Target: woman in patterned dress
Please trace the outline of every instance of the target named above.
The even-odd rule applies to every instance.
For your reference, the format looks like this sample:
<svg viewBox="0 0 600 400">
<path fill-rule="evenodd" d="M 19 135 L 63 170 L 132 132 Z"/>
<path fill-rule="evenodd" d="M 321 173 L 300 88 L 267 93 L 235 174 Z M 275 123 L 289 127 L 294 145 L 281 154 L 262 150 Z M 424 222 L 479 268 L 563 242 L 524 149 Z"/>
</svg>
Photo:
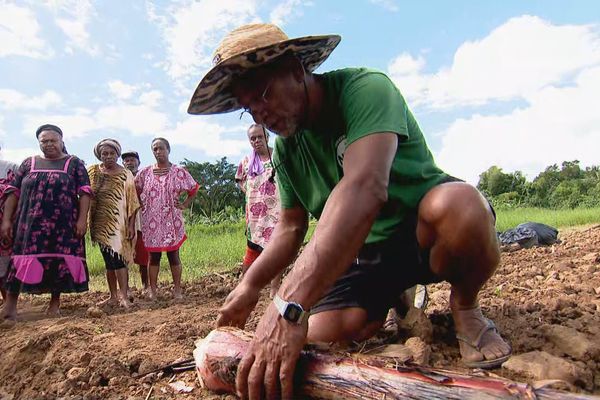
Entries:
<svg viewBox="0 0 600 400">
<path fill-rule="evenodd" d="M 182 210 L 188 207 L 192 202 L 199 188 L 199 184 L 192 177 L 187 170 L 169 162 L 170 144 L 165 138 L 157 138 L 152 141 L 151 147 L 156 160 L 156 164 L 143 168 L 135 177 L 136 188 L 139 195 L 142 207 L 142 234 L 145 245 L 150 254 L 149 270 L 150 298 L 156 298 L 158 277 L 162 252 L 166 252 L 170 266 L 174 285 L 173 296 L 177 299 L 182 298 L 181 285 L 181 274 L 182 268 L 179 253 L 179 248 L 186 239 Z M 184 193 L 188 193 L 186 200 L 180 203 L 180 198 Z"/>
<path fill-rule="evenodd" d="M 134 260 L 136 231 L 135 226 L 136 215 L 140 206 L 135 186 L 133 174 L 127 169 L 116 163 L 121 155 L 121 146 L 115 139 L 103 139 L 94 147 L 94 154 L 102 163 L 89 166 L 88 171 L 94 196 L 91 203 L 90 216 L 90 232 L 92 241 L 98 244 L 105 263 L 107 280 L 111 296 L 100 304 L 120 305 L 128 309 L 131 304 L 128 297 L 128 265 L 133 264 Z"/>
<path fill-rule="evenodd" d="M 273 149 L 268 146 L 268 134 L 262 125 L 252 124 L 248 130 L 247 135 L 251 146 L 253 150 L 251 155 L 245 156 L 238 166 L 235 178 L 240 188 L 244 192 L 246 200 L 246 224 L 247 246 L 242 265 L 243 274 L 250 267 L 266 246 L 279 219 L 280 205 L 278 190 L 275 182 L 271 157 Z M 278 292 L 283 271 L 271 281 L 270 293 L 272 297 Z"/>
<path fill-rule="evenodd" d="M 13 253 L 6 282 L 7 298 L 2 314 L 5 319 L 16 319 L 18 295 L 22 292 L 35 294 L 50 293 L 51 297 L 47 313 L 51 315 L 58 315 L 60 306 L 60 293 L 88 291 L 88 274 L 84 238 L 87 228 L 87 216 L 92 192 L 84 163 L 77 157 L 68 155 L 65 150 L 61 128 L 48 124 L 40 126 L 36 133 L 43 156 L 34 156 L 23 161 L 5 193 L 7 197 L 0 232 L 3 238 L 13 242 Z M 16 210 L 16 220 L 13 225 L 13 216 Z"/>
</svg>

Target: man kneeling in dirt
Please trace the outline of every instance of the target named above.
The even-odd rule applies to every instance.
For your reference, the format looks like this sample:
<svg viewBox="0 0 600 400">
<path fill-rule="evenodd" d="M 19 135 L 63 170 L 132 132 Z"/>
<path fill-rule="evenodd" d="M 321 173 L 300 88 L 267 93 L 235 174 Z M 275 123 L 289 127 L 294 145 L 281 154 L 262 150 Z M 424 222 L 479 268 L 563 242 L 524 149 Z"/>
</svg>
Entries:
<svg viewBox="0 0 600 400">
<path fill-rule="evenodd" d="M 229 33 L 215 53 L 215 66 L 201 81 L 190 103 L 189 114 L 223 113 L 241 108 L 277 135 L 274 158 L 282 205 L 280 220 L 268 246 L 221 307 L 217 325 L 244 326 L 259 297 L 259 291 L 291 263 L 295 263 L 258 325 L 253 342 L 238 368 L 237 389 L 241 397 L 292 397 L 292 376 L 299 353 L 306 342 L 358 341 L 370 337 L 382 326 L 387 312 L 404 290 L 414 285 L 446 280 L 452 284 L 450 303 L 463 361 L 467 366 L 489 368 L 498 366 L 510 356 L 511 348 L 499 335 L 492 322 L 483 317 L 477 301 L 478 292 L 500 262 L 492 209 L 475 188 L 447 175 L 436 166 L 419 127 L 398 89 L 384 73 L 366 69 L 344 69 L 322 74 L 311 72 L 329 56 L 341 38 L 335 35 L 290 39 L 276 26 L 269 24 L 246 25 Z M 307 230 L 309 212 L 319 220 L 311 240 L 294 262 Z"/>
</svg>

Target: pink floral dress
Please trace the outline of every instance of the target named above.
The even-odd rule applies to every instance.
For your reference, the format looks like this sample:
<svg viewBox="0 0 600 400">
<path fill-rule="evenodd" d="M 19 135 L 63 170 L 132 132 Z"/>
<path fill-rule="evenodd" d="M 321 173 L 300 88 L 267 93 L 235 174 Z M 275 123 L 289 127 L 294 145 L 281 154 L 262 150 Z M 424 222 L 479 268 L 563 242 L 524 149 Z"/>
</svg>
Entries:
<svg viewBox="0 0 600 400">
<path fill-rule="evenodd" d="M 135 178 L 136 187 L 142 207 L 141 215 L 142 235 L 146 249 L 151 252 L 177 251 L 186 239 L 182 210 L 178 209 L 179 197 L 186 192 L 191 196 L 197 192 L 199 185 L 186 169 L 173 164 L 165 175 L 156 175 L 153 171 L 154 166 L 149 166 L 139 171 Z"/>
<path fill-rule="evenodd" d="M 270 161 L 263 162 L 264 172 L 255 176 L 251 176 L 248 172 L 250 160 L 250 156 L 246 156 L 240 163 L 237 170 L 235 178 L 242 188 L 246 196 L 246 215 L 247 239 L 251 242 L 264 248 L 268 242 L 275 227 L 279 219 L 280 205 L 278 190 L 276 182 L 269 181 L 272 171 L 272 165 Z"/>
</svg>

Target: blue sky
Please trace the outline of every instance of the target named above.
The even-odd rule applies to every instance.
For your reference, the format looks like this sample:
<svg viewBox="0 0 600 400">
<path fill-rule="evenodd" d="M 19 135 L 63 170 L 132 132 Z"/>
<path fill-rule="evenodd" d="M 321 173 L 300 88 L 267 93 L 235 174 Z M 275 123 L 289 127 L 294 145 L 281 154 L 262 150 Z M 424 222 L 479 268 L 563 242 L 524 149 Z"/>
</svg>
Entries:
<svg viewBox="0 0 600 400">
<path fill-rule="evenodd" d="M 212 51 L 226 32 L 244 23 L 275 22 L 291 37 L 333 33 L 341 34 L 343 41 L 317 72 L 352 66 L 366 66 L 386 71 L 402 91 L 421 126 L 440 167 L 475 184 L 479 173 L 495 164 L 509 171 L 522 170 L 531 178 L 549 164 L 578 158 L 583 165 L 600 164 L 600 7 L 597 1 L 489 1 L 311 0 L 256 1 L 248 0 L 154 1 L 94 1 L 90 0 L 0 1 L 0 157 L 18 162 L 38 151 L 34 133 L 37 126 L 48 122 L 62 126 L 69 151 L 90 163 L 96 162 L 91 148 L 103 137 L 117 138 L 125 149 L 139 150 L 144 165 L 153 162 L 149 144 L 153 136 L 166 136 L 172 143 L 172 160 L 212 161 L 226 155 L 235 164 L 250 149 L 244 132 L 251 121 L 234 114 L 215 116 L 189 116 L 185 111 L 190 97 L 200 78 L 210 67 Z"/>
</svg>

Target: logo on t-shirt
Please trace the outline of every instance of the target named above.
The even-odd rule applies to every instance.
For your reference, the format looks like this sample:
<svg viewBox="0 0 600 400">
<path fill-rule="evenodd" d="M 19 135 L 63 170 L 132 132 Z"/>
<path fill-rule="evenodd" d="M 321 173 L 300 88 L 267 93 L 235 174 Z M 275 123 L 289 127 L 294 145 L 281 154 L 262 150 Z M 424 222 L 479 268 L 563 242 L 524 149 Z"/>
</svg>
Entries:
<svg viewBox="0 0 600 400">
<path fill-rule="evenodd" d="M 339 166 L 343 168 L 344 155 L 347 147 L 346 136 L 342 136 L 336 140 L 336 156 Z"/>
</svg>

